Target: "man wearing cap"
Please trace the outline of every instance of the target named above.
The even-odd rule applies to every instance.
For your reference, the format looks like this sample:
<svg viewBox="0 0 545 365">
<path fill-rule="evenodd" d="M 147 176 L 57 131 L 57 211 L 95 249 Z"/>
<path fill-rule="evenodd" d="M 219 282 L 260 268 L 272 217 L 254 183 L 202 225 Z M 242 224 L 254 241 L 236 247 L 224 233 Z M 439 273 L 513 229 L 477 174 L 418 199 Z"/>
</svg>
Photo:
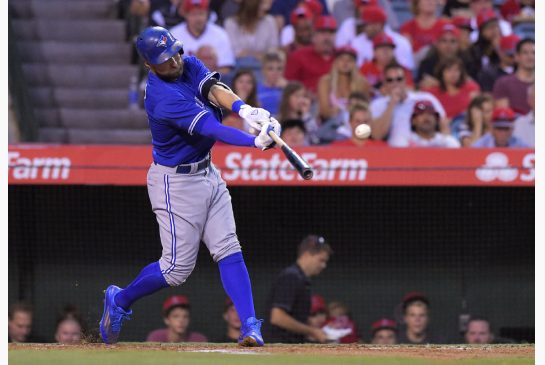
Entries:
<svg viewBox="0 0 545 365">
<path fill-rule="evenodd" d="M 366 7 L 373 6 L 379 6 L 387 13 L 387 23 L 385 26 L 385 32 L 389 34 L 394 29 L 399 29 L 399 24 L 398 17 L 391 4 L 391 0 L 337 0 L 333 6 L 333 14 L 340 26 L 336 36 L 336 46 L 339 47 L 349 45 L 356 36 L 362 32 L 362 14 Z"/>
<path fill-rule="evenodd" d="M 364 31 L 353 39 L 350 44 L 358 53 L 357 63 L 360 67 L 365 61 L 373 59 L 373 46 L 372 39 L 377 35 L 385 33 L 392 39 L 396 47 L 394 52 L 397 59 L 401 65 L 410 70 L 415 67 L 412 47 L 408 39 L 395 31 L 385 32 L 386 14 L 379 6 L 367 6 L 363 11 L 362 18 Z"/>
<path fill-rule="evenodd" d="M 390 345 L 397 344 L 397 337 L 398 331 L 397 324 L 394 320 L 387 318 L 382 318 L 372 323 L 371 328 L 371 343 L 379 345 Z"/>
<path fill-rule="evenodd" d="M 463 16 L 456 16 L 451 19 L 452 24 L 456 26 L 460 32 L 459 40 L 460 50 L 466 50 L 470 47 L 472 43 L 471 38 L 471 34 L 473 31 L 470 18 Z"/>
<path fill-rule="evenodd" d="M 478 39 L 479 35 L 479 29 L 482 25 L 483 21 L 479 21 L 479 14 L 486 14 L 486 11 L 494 11 L 494 0 L 470 0 L 470 10 L 473 15 L 471 19 L 471 25 L 474 30 L 471 35 L 471 41 L 474 42 Z M 502 35 L 505 36 L 512 34 L 512 28 L 510 23 L 502 18 L 496 14 L 497 19 L 499 23 L 500 30 Z"/>
<path fill-rule="evenodd" d="M 409 137 L 411 133 L 411 116 L 416 102 L 426 100 L 430 101 L 441 118 L 440 129 L 444 130 L 446 112 L 435 96 L 428 92 L 408 90 L 407 83 L 405 76 L 405 69 L 399 64 L 393 63 L 386 66 L 384 73 L 384 96 L 374 99 L 370 105 L 371 113 L 373 118 L 371 123 L 372 137 L 377 140 L 387 139 L 389 144 L 391 144 Z"/>
<path fill-rule="evenodd" d="M 408 137 L 396 139 L 389 144 L 394 147 L 429 147 L 456 148 L 460 147 L 460 142 L 452 136 L 440 133 L 439 128 L 439 121 L 440 117 L 438 112 L 436 111 L 432 102 L 428 100 L 424 100 L 415 102 L 411 119 L 411 126 L 412 132 Z"/>
<path fill-rule="evenodd" d="M 449 58 L 457 57 L 462 59 L 467 66 L 468 61 L 467 58 L 460 49 L 459 36 L 460 38 L 460 32 L 458 28 L 452 24 L 445 24 L 442 28 L 439 37 L 424 59 L 420 63 L 417 74 L 417 82 L 420 89 L 429 88 L 439 86 L 439 81 L 435 76 L 435 70 L 437 65 L 443 60 Z"/>
<path fill-rule="evenodd" d="M 321 7 L 320 15 L 327 15 L 329 14 L 326 2 L 326 0 L 274 0 L 270 12 L 271 15 L 275 16 L 278 25 L 278 29 L 282 29 L 284 25 L 289 24 L 292 11 L 302 3 L 313 8 L 313 12 L 317 12 L 317 1 Z"/>
<path fill-rule="evenodd" d="M 148 334 L 146 341 L 149 342 L 167 342 L 171 343 L 188 342 L 208 342 L 207 338 L 202 334 L 197 332 L 188 331 L 190 323 L 190 310 L 191 306 L 187 297 L 183 295 L 175 295 L 166 299 L 163 305 L 163 320 L 166 328 L 154 330 Z"/>
<path fill-rule="evenodd" d="M 494 84 L 500 77 L 514 73 L 515 60 L 516 46 L 520 39 L 517 35 L 512 34 L 508 36 L 503 36 L 500 41 L 500 45 L 498 50 L 498 54 L 500 58 L 500 64 L 491 64 L 484 67 L 478 72 L 477 80 L 483 92 L 492 92 Z"/>
<path fill-rule="evenodd" d="M 322 12 L 321 3 L 317 2 L 318 7 L 313 8 L 305 2 L 303 2 L 294 9 L 290 15 L 290 24 L 285 25 L 282 29 L 280 37 L 280 45 L 285 49 L 287 54 L 301 47 L 311 45 L 312 39 L 314 19 L 320 16 Z"/>
<path fill-rule="evenodd" d="M 528 145 L 513 135 L 514 123 L 516 116 L 513 110 L 507 107 L 502 107 L 494 109 L 492 124 L 492 130 L 485 134 L 472 145 L 472 147 L 491 148 L 527 148 Z"/>
<path fill-rule="evenodd" d="M 528 102 L 527 91 L 530 86 L 535 83 L 535 43 L 533 39 L 526 38 L 517 43 L 515 56 L 516 70 L 513 74 L 507 75 L 502 77 L 495 82 L 493 89 L 493 94 L 495 101 L 495 105 L 499 107 L 511 107 L 516 113 L 523 114 L 527 114 L 531 109 Z"/>
<path fill-rule="evenodd" d="M 314 23 L 314 33 L 312 39 L 312 45 L 300 48 L 288 55 L 285 76 L 288 80 L 296 80 L 302 82 L 306 88 L 316 94 L 317 85 L 320 77 L 328 73 L 333 63 L 335 54 L 334 41 L 335 32 L 337 28 L 336 20 L 331 16 L 319 16 Z"/>
<path fill-rule="evenodd" d="M 360 73 L 366 77 L 369 82 L 374 88 L 379 89 L 381 88 L 383 84 L 384 68 L 389 64 L 396 61 L 394 53 L 395 45 L 392 38 L 385 33 L 381 33 L 373 38 L 373 59 L 365 62 L 360 68 Z M 405 75 L 408 85 L 412 87 L 414 86 L 412 74 L 409 70 L 405 69 Z"/>
<path fill-rule="evenodd" d="M 173 36 L 177 39 L 183 40 L 185 52 L 190 55 L 195 54 L 202 45 L 211 45 L 215 50 L 218 56 L 218 65 L 220 73 L 225 74 L 229 72 L 235 64 L 235 56 L 227 32 L 221 27 L 215 24 L 208 22 L 209 8 L 208 0 L 182 0 L 184 14 L 186 21 L 175 26 L 170 30 Z"/>
<path fill-rule="evenodd" d="M 331 248 L 324 238 L 316 235 L 309 235 L 302 240 L 298 247 L 298 255 L 296 263 L 282 270 L 273 283 L 267 299 L 267 309 L 264 330 L 268 341 L 272 343 L 302 343 L 307 342 L 307 338 L 311 337 L 317 342 L 324 343 L 328 339 L 323 330 L 309 325 L 307 321 L 311 311 L 311 303 L 310 278 L 318 275 L 326 268 L 331 252 Z"/>
</svg>

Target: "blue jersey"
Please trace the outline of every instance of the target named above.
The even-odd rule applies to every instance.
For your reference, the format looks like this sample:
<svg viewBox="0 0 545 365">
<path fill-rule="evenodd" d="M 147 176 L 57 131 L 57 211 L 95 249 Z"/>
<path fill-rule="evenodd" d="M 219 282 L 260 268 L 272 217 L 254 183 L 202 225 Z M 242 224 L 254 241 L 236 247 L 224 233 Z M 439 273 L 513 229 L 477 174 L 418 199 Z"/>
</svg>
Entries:
<svg viewBox="0 0 545 365">
<path fill-rule="evenodd" d="M 161 79 L 151 71 L 149 72 L 144 103 L 152 136 L 153 154 L 153 160 L 159 164 L 172 167 L 183 164 L 199 161 L 205 158 L 214 144 L 216 139 L 203 136 L 198 133 L 200 129 L 199 122 L 203 122 L 211 116 L 221 122 L 221 111 L 210 103 L 206 96 L 201 95 L 203 83 L 212 77 L 219 80 L 220 76 L 218 72 L 210 72 L 198 58 L 191 56 L 183 59 L 184 65 L 183 73 L 176 81 L 168 82 Z"/>
</svg>

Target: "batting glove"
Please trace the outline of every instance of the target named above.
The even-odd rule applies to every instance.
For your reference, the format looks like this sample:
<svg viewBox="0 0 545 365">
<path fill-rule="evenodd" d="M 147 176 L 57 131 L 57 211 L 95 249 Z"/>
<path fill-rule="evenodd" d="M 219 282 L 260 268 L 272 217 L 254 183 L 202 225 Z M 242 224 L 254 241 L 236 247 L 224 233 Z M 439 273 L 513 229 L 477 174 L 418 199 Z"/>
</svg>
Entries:
<svg viewBox="0 0 545 365">
<path fill-rule="evenodd" d="M 278 134 L 280 133 L 280 127 L 276 128 L 272 123 L 267 121 L 263 123 L 259 135 L 255 138 L 254 143 L 256 147 L 260 148 L 264 151 L 270 148 L 274 147 L 275 143 L 268 133 L 272 131 Z"/>
<path fill-rule="evenodd" d="M 256 130 L 260 131 L 262 128 L 265 122 L 269 121 L 270 116 L 270 112 L 264 109 L 260 108 L 255 108 L 245 104 L 241 106 L 239 112 L 238 111 L 239 116 L 246 120 L 249 125 Z"/>
</svg>

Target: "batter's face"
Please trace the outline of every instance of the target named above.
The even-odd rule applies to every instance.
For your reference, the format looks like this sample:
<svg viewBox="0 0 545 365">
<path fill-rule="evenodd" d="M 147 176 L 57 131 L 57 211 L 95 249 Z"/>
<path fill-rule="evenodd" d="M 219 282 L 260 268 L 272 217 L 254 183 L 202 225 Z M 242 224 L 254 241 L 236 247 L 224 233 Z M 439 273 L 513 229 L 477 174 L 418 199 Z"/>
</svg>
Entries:
<svg viewBox="0 0 545 365">
<path fill-rule="evenodd" d="M 153 65 L 146 63 L 146 66 L 154 72 L 157 76 L 165 81 L 172 82 L 179 78 L 183 72 L 183 68 L 184 64 L 181 55 L 178 53 L 169 59 L 165 62 L 157 65 Z"/>
<path fill-rule="evenodd" d="M 164 319 L 164 322 L 169 329 L 179 335 L 183 335 L 186 332 L 190 322 L 190 314 L 188 309 L 178 307 L 171 310 L 167 318 Z"/>
<path fill-rule="evenodd" d="M 390 345 L 398 343 L 397 342 L 397 338 L 396 333 L 394 330 L 388 329 L 382 329 L 377 331 L 376 331 L 374 335 L 372 340 L 372 344 L 386 345 Z"/>
<path fill-rule="evenodd" d="M 20 312 L 15 312 L 12 319 L 8 321 L 8 329 L 9 335 L 12 341 L 17 342 L 26 342 L 27 338 L 30 333 L 32 324 L 32 316 L 30 313 L 19 311 Z"/>
</svg>

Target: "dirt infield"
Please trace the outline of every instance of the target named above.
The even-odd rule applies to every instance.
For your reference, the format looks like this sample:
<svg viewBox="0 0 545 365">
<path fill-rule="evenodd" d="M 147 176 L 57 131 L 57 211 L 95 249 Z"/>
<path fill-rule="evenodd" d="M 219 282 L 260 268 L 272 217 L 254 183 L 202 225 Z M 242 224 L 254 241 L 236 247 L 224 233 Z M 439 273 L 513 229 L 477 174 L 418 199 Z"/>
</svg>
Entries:
<svg viewBox="0 0 545 365">
<path fill-rule="evenodd" d="M 129 343 L 122 343 L 114 345 L 108 345 L 92 343 L 72 346 L 53 344 L 9 344 L 8 351 L 27 350 L 36 350 L 40 351 L 55 350 L 72 350 L 77 349 L 86 350 L 117 351 L 121 352 L 128 351 L 161 351 L 242 354 L 294 354 L 374 356 L 391 356 L 410 357 L 434 360 L 444 360 L 473 359 L 509 356 L 518 357 L 535 357 L 535 345 L 529 345 L 402 345 L 380 346 L 365 344 L 339 345 L 335 344 L 327 345 L 293 345 L 273 344 L 260 348 L 243 348 L 233 344 L 187 344 Z"/>
</svg>

